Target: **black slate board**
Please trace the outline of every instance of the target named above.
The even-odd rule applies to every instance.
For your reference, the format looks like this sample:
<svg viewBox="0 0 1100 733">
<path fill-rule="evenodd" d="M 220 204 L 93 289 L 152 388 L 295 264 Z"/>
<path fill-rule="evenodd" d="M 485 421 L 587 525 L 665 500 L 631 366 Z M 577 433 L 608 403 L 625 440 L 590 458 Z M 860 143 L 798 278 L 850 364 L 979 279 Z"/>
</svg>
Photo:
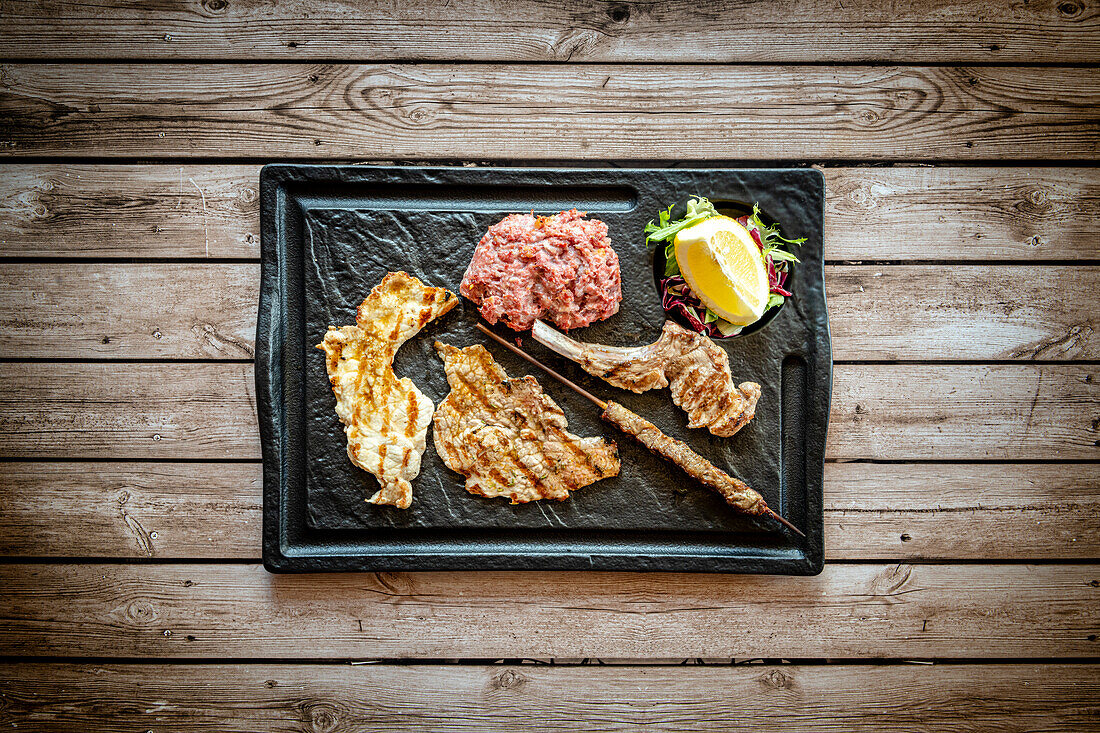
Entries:
<svg viewBox="0 0 1100 733">
<path fill-rule="evenodd" d="M 271 571 L 556 568 L 673 570 L 813 574 L 822 567 L 822 471 L 831 382 L 831 360 L 822 271 L 822 176 L 810 169 L 718 170 L 631 170 L 447 168 L 268 165 L 261 173 L 262 269 L 256 372 L 264 462 L 264 562 Z M 523 347 L 598 395 L 621 402 L 762 492 L 771 507 L 808 533 L 805 540 L 781 530 L 778 523 L 747 519 L 733 513 L 717 495 L 694 486 L 679 472 L 600 420 L 597 408 L 496 345 L 485 344 L 512 377 L 532 373 L 565 411 L 573 433 L 606 436 L 619 443 L 623 473 L 582 489 L 566 501 L 514 505 L 467 495 L 460 475 L 445 468 L 434 449 L 430 433 L 410 510 L 376 506 L 363 501 L 378 488 L 375 478 L 351 465 L 321 352 L 315 349 L 328 326 L 354 323 L 355 308 L 388 271 L 404 270 L 424 281 L 456 292 L 473 250 L 486 228 L 506 214 L 525 210 L 548 215 L 573 206 L 606 222 L 622 268 L 623 301 L 618 315 L 572 334 L 583 340 L 620 345 L 644 344 L 657 338 L 664 318 L 654 277 L 654 254 L 646 249 L 641 228 L 662 207 L 696 193 L 746 206 L 755 201 L 791 236 L 806 236 L 790 285 L 796 294 L 770 323 L 755 332 L 725 342 L 735 379 L 759 381 L 764 391 L 754 421 L 728 440 L 686 428 L 686 417 L 663 390 L 636 395 L 612 388 L 524 336 Z M 449 393 L 442 365 L 431 346 L 436 339 L 458 346 L 488 342 L 475 328 L 477 308 L 466 301 L 406 343 L 395 360 L 397 374 L 411 377 L 436 405 Z"/>
</svg>

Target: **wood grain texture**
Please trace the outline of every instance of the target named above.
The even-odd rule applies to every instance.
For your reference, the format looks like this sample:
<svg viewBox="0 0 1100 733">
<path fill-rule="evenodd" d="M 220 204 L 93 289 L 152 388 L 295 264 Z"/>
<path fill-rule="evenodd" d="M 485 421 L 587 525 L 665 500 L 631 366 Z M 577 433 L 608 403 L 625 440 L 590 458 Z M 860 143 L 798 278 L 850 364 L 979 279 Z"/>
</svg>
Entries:
<svg viewBox="0 0 1100 733">
<path fill-rule="evenodd" d="M 829 560 L 993 560 L 1092 559 L 1100 557 L 1100 480 L 1093 464 L 898 464 L 828 463 L 825 468 L 825 528 Z M 12 557 L 210 559 L 260 560 L 262 492 L 261 464 L 26 462 L 0 462 L 0 555 Z"/>
<path fill-rule="evenodd" d="M 1100 255 L 1098 223 L 1100 219 L 1100 170 L 1093 168 L 1055 168 L 897 167 L 889 168 L 826 168 L 826 257 L 832 260 L 1056 260 L 1097 259 Z"/>
<path fill-rule="evenodd" d="M 834 360 L 997 360 L 1096 359 L 1100 354 L 1100 343 L 1092 337 L 1097 325 L 1097 294 L 1100 290 L 1100 267 L 1060 266 L 1025 266 L 929 265 L 849 266 L 827 265 L 825 278 Z"/>
<path fill-rule="evenodd" d="M 903 167 L 885 168 L 825 168 L 826 190 L 825 212 L 826 254 L 832 260 L 1065 260 L 1098 259 L 1097 222 L 1100 218 L 1100 168 Z M 12 164 L 0 170 L 0 256 L 62 257 L 259 258 L 258 165 L 86 165 L 75 163 Z"/>
<path fill-rule="evenodd" d="M 64 257 L 154 257 L 259 258 L 259 165 L 97 165 L 61 163 L 5 166 L 0 172 L 0 254 L 7 256 Z"/>
<path fill-rule="evenodd" d="M 908 360 L 997 359 L 1044 360 L 1097 359 L 1100 355 L 1100 340 L 1094 338 L 1096 293 L 1100 291 L 1100 266 L 1046 266 L 1039 278 L 1034 266 L 966 266 L 828 265 L 824 271 L 835 360 Z M 0 358 L 171 358 L 238 359 L 253 357 L 259 287 L 259 266 L 254 264 L 86 264 L 82 263 L 0 264 Z"/>
<path fill-rule="evenodd" d="M 1002 67 L 494 65 L 338 65 L 310 64 L 200 65 L 191 64 L 9 65 L 0 66 L 0 105 L 7 123 L 0 133 L 0 156 L 244 156 L 308 158 L 632 159 L 846 160 L 851 159 L 955 160 L 1092 159 L 1100 152 L 1096 110 L 1100 107 L 1100 75 L 1087 68 L 1046 68 L 1041 71 Z"/>
<path fill-rule="evenodd" d="M 5 566 L 5 591 L 0 597 L 0 654 L 48 656 L 272 658 L 510 658 L 579 657 L 894 658 L 1093 657 L 1100 653 L 1100 565 L 829 565 L 816 577 L 727 576 L 703 574 L 664 574 L 525 572 L 270 575 L 260 566 L 228 564 L 27 564 Z"/>
<path fill-rule="evenodd" d="M 122 558 L 140 557 L 261 560 L 262 468 L 260 463 L 101 463 L 69 462 L 49 463 L 0 461 L 0 555 L 30 557 L 89 557 Z"/>
<path fill-rule="evenodd" d="M 178 358 L 251 359 L 254 354 L 260 271 L 258 265 L 72 264 L 50 263 L 46 264 L 0 264 L 0 279 L 5 285 L 0 294 L 0 358 Z"/>
<path fill-rule="evenodd" d="M 1026 460 L 1039 459 L 1096 460 L 1100 454 L 1100 386 L 1094 365 L 841 365 L 835 366 L 827 457 L 838 460 Z M 236 363 L 113 364 L 109 363 L 0 363 L 0 455 L 16 458 L 161 459 L 260 458 L 252 365 Z"/>
<path fill-rule="evenodd" d="M 1100 477 L 1096 464 L 902 464 L 828 463 L 825 467 L 825 510 L 826 550 L 829 560 L 958 559 L 986 560 L 1093 559 L 1100 557 Z"/>
<path fill-rule="evenodd" d="M 260 458 L 260 451 L 252 364 L 117 364 L 32 363 L 0 363 L 0 455 L 11 457 L 144 458 Z"/>
<path fill-rule="evenodd" d="M 640 667 L 614 666 L 466 665 L 363 666 L 242 664 L 147 666 L 128 664 L 73 665 L 30 663 L 0 666 L 0 693 L 5 701 L 0 726 L 16 730 L 105 732 L 142 730 L 233 731 L 474 731 L 497 730 L 536 731 L 660 731 L 749 729 L 764 732 L 922 730 L 1005 730 L 1084 731 L 1096 723 L 1096 699 L 1100 691 L 1100 668 L 1095 665 L 1022 664 L 921 666 L 783 665 Z"/>
<path fill-rule="evenodd" d="M 980 366 L 837 365 L 834 374 L 827 456 L 840 460 L 852 459 L 991 460 L 1069 459 L 1095 460 L 1100 454 L 1100 400 L 1096 367 L 1088 365 L 1062 366 Z"/>
<path fill-rule="evenodd" d="M 986 0 L 978 5 L 929 0 L 910 3 L 904 11 L 869 0 L 830 4 L 801 0 L 781 5 L 752 5 L 722 0 L 702 6 L 689 1 L 589 3 L 517 0 L 504 4 L 470 0 L 448 3 L 444 12 L 428 0 L 351 6 L 330 0 L 266 4 L 258 0 L 208 0 L 200 4 L 148 2 L 119 5 L 96 2 L 5 0 L 1 6 L 8 30 L 0 39 L 0 56 L 10 58 L 313 60 L 404 60 L 694 62 L 774 61 L 779 62 L 867 61 L 1088 63 L 1100 59 L 1096 7 L 1084 2 Z"/>
</svg>

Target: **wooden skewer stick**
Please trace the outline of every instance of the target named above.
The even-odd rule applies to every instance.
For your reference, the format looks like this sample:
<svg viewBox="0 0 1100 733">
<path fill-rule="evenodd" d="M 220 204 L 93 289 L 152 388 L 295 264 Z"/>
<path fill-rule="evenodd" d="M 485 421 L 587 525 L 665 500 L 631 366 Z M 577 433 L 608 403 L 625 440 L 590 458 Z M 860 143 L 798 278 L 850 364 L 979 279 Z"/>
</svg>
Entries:
<svg viewBox="0 0 1100 733">
<path fill-rule="evenodd" d="M 498 335 L 479 322 L 475 326 L 485 334 L 524 360 L 538 367 L 549 374 L 562 384 L 574 390 L 591 401 L 602 409 L 606 415 L 609 403 L 599 399 L 589 392 L 528 354 L 518 347 Z M 805 534 L 790 522 L 768 507 L 766 513 L 800 536 L 805 538 Z M 716 471 L 721 471 L 714 467 L 692 451 L 693 455 L 700 461 L 704 462 Z M 676 459 L 662 453 L 667 458 L 680 465 Z M 660 434 L 663 439 L 668 440 L 667 436 Z M 684 445 L 683 450 L 691 450 Z M 640 440 L 642 436 L 634 435 Z M 652 429 L 657 429 L 650 425 Z"/>
</svg>

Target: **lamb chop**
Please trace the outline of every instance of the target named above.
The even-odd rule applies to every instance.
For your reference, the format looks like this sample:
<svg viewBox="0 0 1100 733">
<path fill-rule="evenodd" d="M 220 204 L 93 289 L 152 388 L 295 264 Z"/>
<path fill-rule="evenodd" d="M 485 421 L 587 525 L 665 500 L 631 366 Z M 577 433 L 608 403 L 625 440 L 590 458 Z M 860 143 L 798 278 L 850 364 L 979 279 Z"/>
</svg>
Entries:
<svg viewBox="0 0 1100 733">
<path fill-rule="evenodd" d="M 521 358 L 545 371 L 558 381 L 574 390 L 601 408 L 601 418 L 634 437 L 643 445 L 683 470 L 687 475 L 720 494 L 729 506 L 745 514 L 752 516 L 770 516 L 803 538 L 805 534 L 789 521 L 771 509 L 761 495 L 745 483 L 720 469 L 681 441 L 669 437 L 653 424 L 618 403 L 601 400 L 532 357 L 479 323 L 475 326 L 486 335 Z"/>
<path fill-rule="evenodd" d="M 665 322 L 661 336 L 654 343 L 637 347 L 614 347 L 576 341 L 541 321 L 535 321 L 531 333 L 535 339 L 557 353 L 576 362 L 587 372 L 603 379 L 614 386 L 640 393 L 651 389 L 669 387 L 675 404 L 688 413 L 690 428 L 706 427 L 712 434 L 722 437 L 732 436 L 753 418 L 761 392 L 760 384 L 748 381 L 734 386 L 727 353 L 706 335 L 690 331 L 669 320 Z"/>
<path fill-rule="evenodd" d="M 475 345 L 460 349 L 437 341 L 434 346 L 443 360 L 451 392 L 439 406 L 435 416 L 433 434 L 437 452 L 448 467 L 466 476 L 465 488 L 469 493 L 486 497 L 508 497 L 514 505 L 546 498 L 567 499 L 570 492 L 604 478 L 618 475 L 620 464 L 616 444 L 597 437 L 581 438 L 567 431 L 567 420 L 558 405 L 544 393 L 533 376 L 511 379 L 483 346 Z"/>
<path fill-rule="evenodd" d="M 326 366 L 336 400 L 336 411 L 345 428 L 348 455 L 353 464 L 377 477 L 381 487 L 367 502 L 408 508 L 412 498 L 411 479 L 418 475 L 434 404 L 406 377 L 398 379 L 392 368 L 393 359 L 399 347 L 432 320 L 450 311 L 459 302 L 455 294 L 443 288 L 430 287 L 404 272 L 388 273 L 357 309 L 356 324 L 338 328 L 331 326 L 318 348 L 326 352 Z"/>
</svg>

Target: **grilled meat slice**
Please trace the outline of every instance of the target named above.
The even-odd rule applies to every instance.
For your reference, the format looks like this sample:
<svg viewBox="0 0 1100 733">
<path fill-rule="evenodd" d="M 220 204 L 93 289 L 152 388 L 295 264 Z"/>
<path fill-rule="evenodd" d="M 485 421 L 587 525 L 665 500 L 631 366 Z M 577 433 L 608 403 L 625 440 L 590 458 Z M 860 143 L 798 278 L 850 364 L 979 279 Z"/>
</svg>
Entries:
<svg viewBox="0 0 1100 733">
<path fill-rule="evenodd" d="M 621 467 L 616 444 L 597 437 L 581 438 L 567 431 L 567 420 L 558 405 L 544 393 L 533 376 L 510 379 L 485 348 L 477 344 L 461 349 L 438 342 L 434 346 L 443 360 L 451 391 L 439 406 L 434 419 L 433 433 L 436 450 L 448 467 L 466 476 L 466 491 L 485 497 L 508 497 L 513 504 L 548 498 L 563 500 L 573 491 L 603 478 L 617 475 Z"/>
<path fill-rule="evenodd" d="M 637 347 L 613 347 L 576 341 L 540 321 L 535 322 L 531 333 L 534 338 L 559 354 L 576 362 L 587 372 L 603 379 L 614 386 L 639 393 L 652 389 L 669 387 L 675 404 L 688 413 L 690 428 L 706 427 L 713 435 L 730 437 L 752 419 L 761 393 L 760 384 L 745 382 L 734 386 L 727 353 L 705 335 L 687 330 L 670 320 L 665 322 L 661 336 L 654 343 Z"/>
<path fill-rule="evenodd" d="M 407 508 L 413 499 L 411 482 L 418 474 L 435 405 L 407 377 L 398 379 L 392 368 L 393 359 L 399 347 L 432 320 L 450 311 L 459 302 L 455 294 L 443 288 L 430 287 L 404 272 L 388 273 L 357 309 L 356 326 L 331 327 L 318 347 L 326 353 L 326 366 L 336 400 L 336 409 L 348 439 L 348 456 L 354 465 L 376 476 L 381 487 L 367 502 Z"/>
</svg>

